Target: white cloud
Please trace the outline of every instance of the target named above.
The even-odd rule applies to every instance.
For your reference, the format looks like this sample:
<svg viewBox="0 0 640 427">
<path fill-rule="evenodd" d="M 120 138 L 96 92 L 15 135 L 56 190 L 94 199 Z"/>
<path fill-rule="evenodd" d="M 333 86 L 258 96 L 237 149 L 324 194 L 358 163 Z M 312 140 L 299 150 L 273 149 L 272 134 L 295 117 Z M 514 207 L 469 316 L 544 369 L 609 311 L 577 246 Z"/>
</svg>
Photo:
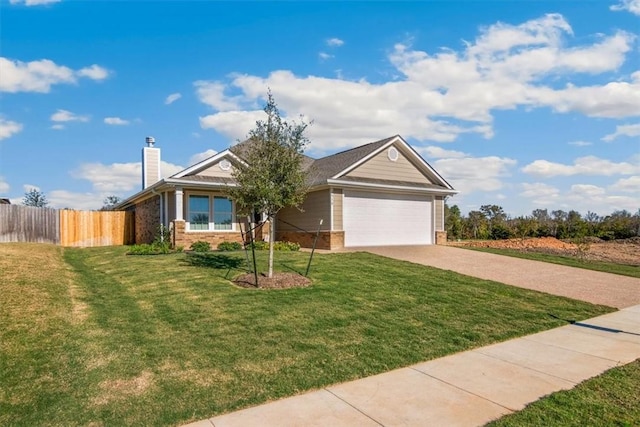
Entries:
<svg viewBox="0 0 640 427">
<path fill-rule="evenodd" d="M 24 193 L 29 192 L 33 190 L 37 191 L 41 191 L 40 187 L 30 184 L 24 184 L 23 187 Z"/>
<path fill-rule="evenodd" d="M 638 198 L 624 195 L 620 195 L 608 193 L 604 188 L 589 184 L 574 184 L 567 193 L 562 196 L 566 203 L 571 208 L 583 212 L 590 211 L 608 213 L 618 210 L 626 209 L 635 212 L 638 208 Z"/>
<path fill-rule="evenodd" d="M 338 38 L 330 38 L 326 40 L 326 45 L 332 47 L 339 47 L 343 45 L 344 45 L 344 41 Z"/>
<path fill-rule="evenodd" d="M 106 69 L 97 65 L 97 64 L 90 65 L 92 66 L 81 68 L 76 74 L 81 77 L 86 77 L 97 81 L 106 79 L 109 75 L 109 71 Z"/>
<path fill-rule="evenodd" d="M 205 81 L 201 80 L 193 83 L 196 88 L 196 94 L 201 102 L 219 111 L 238 110 L 242 97 L 237 96 L 235 97 L 229 97 L 224 94 L 226 88 L 223 83 L 215 81 Z"/>
<path fill-rule="evenodd" d="M 469 157 L 466 153 L 458 151 L 452 150 L 447 150 L 442 148 L 438 146 L 429 146 L 425 147 L 412 147 L 424 157 L 432 159 L 453 158 L 460 158 Z"/>
<path fill-rule="evenodd" d="M 621 0 L 621 2 L 615 5 L 610 6 L 610 10 L 615 11 L 627 11 L 635 15 L 640 16 L 640 0 Z"/>
<path fill-rule="evenodd" d="M 464 194 L 476 191 L 490 192 L 501 189 L 504 185 L 501 178 L 508 177 L 510 174 L 509 169 L 517 164 L 516 160 L 508 158 L 502 158 L 495 156 L 489 156 L 487 157 L 474 157 L 441 159 L 434 162 L 434 168 L 440 172 L 455 189 Z"/>
<path fill-rule="evenodd" d="M 206 151 L 199 153 L 196 154 L 190 157 L 189 161 L 189 165 L 193 165 L 209 158 L 217 154 L 217 151 L 216 151 L 212 149 L 207 149 Z"/>
<path fill-rule="evenodd" d="M 627 192 L 640 193 L 640 175 L 636 175 L 628 178 L 623 178 L 618 180 L 614 183 L 608 187 L 609 190 Z"/>
<path fill-rule="evenodd" d="M 592 143 L 587 141 L 578 140 L 576 141 L 572 141 L 567 144 L 580 147 L 588 146 L 592 145 Z"/>
<path fill-rule="evenodd" d="M 59 84 L 73 84 L 77 82 L 78 77 L 86 77 L 95 80 L 100 80 L 107 77 L 108 72 L 99 66 L 94 65 L 75 71 L 68 67 L 55 64 L 53 61 L 46 59 L 28 62 L 16 61 L 8 59 L 4 57 L 0 57 L 0 75 L 2 75 L 2 79 L 0 79 L 0 92 L 7 92 L 11 93 L 24 92 L 31 92 L 48 93 L 52 85 Z"/>
<path fill-rule="evenodd" d="M 557 197 L 559 191 L 556 187 L 543 183 L 535 182 L 537 183 L 522 183 L 521 186 L 523 191 L 519 194 L 523 197 L 529 198 L 550 197 Z"/>
<path fill-rule="evenodd" d="M 0 140 L 6 139 L 20 132 L 23 128 L 22 124 L 14 121 L 8 120 L 0 116 Z"/>
<path fill-rule="evenodd" d="M 587 37 L 575 38 L 582 44 L 572 47 L 573 30 L 562 15 L 550 14 L 518 25 L 498 24 L 481 29 L 477 38 L 458 51 L 445 49 L 431 54 L 404 44 L 397 44 L 387 58 L 400 77 L 382 83 L 372 83 L 363 78 L 355 81 L 313 76 L 297 76 L 287 70 L 275 70 L 265 77 L 238 73 L 230 75 L 227 82 L 199 81 L 195 83 L 200 100 L 218 111 L 199 120 L 203 128 L 212 128 L 231 138 L 242 137 L 254 125 L 258 112 L 255 106 L 264 100 L 267 88 L 271 89 L 286 117 L 294 117 L 303 114 L 315 121 L 308 134 L 312 141 L 311 151 L 318 152 L 349 147 L 390 135 L 398 134 L 420 141 L 450 142 L 463 133 L 474 133 L 490 139 L 493 135 L 493 111 L 520 108 L 549 108 L 558 113 L 578 112 L 593 117 L 625 118 L 640 115 L 640 72 L 633 73 L 629 80 L 621 79 L 598 85 L 576 86 L 572 84 L 576 73 L 596 74 L 616 72 L 623 65 L 634 44 L 635 35 L 621 31 L 608 35 L 596 35 L 590 43 L 580 42 Z"/>
<path fill-rule="evenodd" d="M 627 125 L 620 125 L 616 126 L 615 132 L 607 135 L 602 138 L 602 141 L 611 142 L 615 139 L 621 136 L 630 136 L 628 137 L 640 136 L 640 123 L 635 124 Z"/>
<path fill-rule="evenodd" d="M 140 189 L 141 185 L 142 168 L 140 162 L 133 163 L 115 163 L 106 165 L 101 163 L 85 163 L 70 173 L 74 178 L 87 180 L 91 182 L 94 190 L 101 193 L 118 194 L 129 192 Z M 163 178 L 170 176 L 182 170 L 183 167 L 163 161 L 161 163 L 161 174 Z"/>
<path fill-rule="evenodd" d="M 65 190 L 53 190 L 46 195 L 49 202 L 49 206 L 60 209 L 64 209 L 66 208 L 80 210 L 94 210 L 102 207 L 104 198 L 112 194 L 103 193 L 83 192 L 73 192 Z"/>
<path fill-rule="evenodd" d="M 182 97 L 183 96 L 179 93 L 173 93 L 169 95 L 168 95 L 165 100 L 165 105 L 169 105 L 173 103 Z"/>
<path fill-rule="evenodd" d="M 50 4 L 59 2 L 62 0 L 10 0 L 10 4 L 23 4 L 26 6 L 34 6 Z"/>
<path fill-rule="evenodd" d="M 264 111 L 226 111 L 202 117 L 199 117 L 200 125 L 203 129 L 215 129 L 219 132 L 227 136 L 232 140 L 245 139 L 248 133 L 255 125 L 256 121 L 264 119 Z"/>
<path fill-rule="evenodd" d="M 4 177 L 0 176 L 0 194 L 7 193 L 10 189 L 10 185 L 5 181 Z"/>
<path fill-rule="evenodd" d="M 331 55 L 325 52 L 319 52 L 319 54 L 318 55 L 321 60 L 327 60 L 333 57 L 333 55 Z"/>
<path fill-rule="evenodd" d="M 107 117 L 104 119 L 104 123 L 110 125 L 126 125 L 130 124 L 130 121 L 117 117 Z"/>
<path fill-rule="evenodd" d="M 575 159 L 574 163 L 570 165 L 552 162 L 545 160 L 537 160 L 523 167 L 522 171 L 531 175 L 546 178 L 556 176 L 591 175 L 594 176 L 628 175 L 636 173 L 640 173 L 640 162 L 628 163 L 630 162 L 621 162 L 617 163 L 594 156 L 588 156 Z"/>
<path fill-rule="evenodd" d="M 59 109 L 50 117 L 50 121 L 59 122 L 69 122 L 73 121 L 84 122 L 88 122 L 90 117 L 86 116 L 78 115 L 67 110 Z"/>
<path fill-rule="evenodd" d="M 61 124 L 55 124 L 50 127 L 50 128 L 54 130 L 61 130 L 65 129 L 65 126 Z"/>
</svg>

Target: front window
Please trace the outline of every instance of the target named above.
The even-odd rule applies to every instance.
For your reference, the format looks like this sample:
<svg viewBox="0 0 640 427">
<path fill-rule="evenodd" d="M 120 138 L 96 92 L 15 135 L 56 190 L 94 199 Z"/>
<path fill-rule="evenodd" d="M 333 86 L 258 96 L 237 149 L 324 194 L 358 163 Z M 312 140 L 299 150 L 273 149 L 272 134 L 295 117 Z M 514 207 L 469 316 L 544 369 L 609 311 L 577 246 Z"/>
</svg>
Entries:
<svg viewBox="0 0 640 427">
<path fill-rule="evenodd" d="M 195 231 L 202 230 L 215 230 L 228 231 L 233 230 L 233 204 L 232 200 L 226 197 L 219 196 L 197 195 L 188 195 L 188 210 L 189 230 Z"/>
<path fill-rule="evenodd" d="M 214 204 L 213 208 L 214 214 L 214 230 L 231 230 L 232 228 L 233 216 L 232 201 L 225 197 L 219 197 L 217 195 L 214 199 Z"/>
<path fill-rule="evenodd" d="M 191 195 L 189 198 L 189 214 L 190 230 L 209 230 L 209 196 Z"/>
</svg>

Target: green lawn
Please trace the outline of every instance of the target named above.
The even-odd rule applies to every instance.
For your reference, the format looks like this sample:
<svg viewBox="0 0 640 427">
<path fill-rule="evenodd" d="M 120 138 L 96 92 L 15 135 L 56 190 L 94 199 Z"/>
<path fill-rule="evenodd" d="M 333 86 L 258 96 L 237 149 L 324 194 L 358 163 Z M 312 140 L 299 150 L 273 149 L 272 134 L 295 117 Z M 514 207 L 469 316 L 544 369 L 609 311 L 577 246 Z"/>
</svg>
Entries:
<svg viewBox="0 0 640 427">
<path fill-rule="evenodd" d="M 591 379 L 570 390 L 558 392 L 531 404 L 522 411 L 502 418 L 487 425 L 493 427 L 550 426 L 566 427 L 603 426 L 640 426 L 640 359 L 630 364 L 610 370 L 599 376 Z"/>
<path fill-rule="evenodd" d="M 475 250 L 497 254 L 558 264 L 568 266 L 622 275 L 633 277 L 640 278 L 640 266 L 626 265 L 599 261 L 581 260 L 574 257 L 563 256 L 536 252 L 528 252 L 509 249 L 502 249 L 478 247 L 471 247 L 459 246 L 465 249 Z"/>
<path fill-rule="evenodd" d="M 613 309 L 548 295 L 364 253 L 316 254 L 310 275 L 313 281 L 312 287 L 284 290 L 259 290 L 236 288 L 224 277 L 240 273 L 226 267 L 243 263 L 244 253 L 216 255 L 208 265 L 193 266 L 185 261 L 185 254 L 157 256 L 127 256 L 125 247 L 70 249 L 34 244 L 1 244 L 0 255 L 2 308 L 0 315 L 0 425 L 177 425 L 339 382 L 359 378 L 479 346 L 563 325 L 559 318 L 580 320 L 609 312 Z M 276 269 L 304 271 L 309 253 L 277 253 Z"/>
</svg>

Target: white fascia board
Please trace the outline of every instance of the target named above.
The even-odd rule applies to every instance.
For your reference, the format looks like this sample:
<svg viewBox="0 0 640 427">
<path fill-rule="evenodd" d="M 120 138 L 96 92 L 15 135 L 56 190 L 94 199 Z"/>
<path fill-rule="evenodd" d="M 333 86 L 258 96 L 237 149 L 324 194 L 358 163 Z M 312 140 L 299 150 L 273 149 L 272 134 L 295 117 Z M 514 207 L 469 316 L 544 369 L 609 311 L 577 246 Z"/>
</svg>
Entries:
<svg viewBox="0 0 640 427">
<path fill-rule="evenodd" d="M 158 188 L 163 186 L 167 180 L 163 179 L 159 181 L 131 196 L 114 206 L 114 210 L 122 209 L 130 205 L 134 202 L 147 195 L 147 193 L 153 195 L 152 192 L 157 190 Z"/>
<path fill-rule="evenodd" d="M 421 167 L 426 171 L 428 176 L 432 177 L 438 183 L 457 193 L 449 183 L 414 150 L 400 135 L 396 135 L 395 137 L 374 151 L 330 178 L 333 179 L 337 179 L 356 168 L 397 142 L 400 143 L 403 153 L 410 156 Z"/>
<path fill-rule="evenodd" d="M 405 154 L 409 153 L 408 154 L 423 167 L 430 173 L 432 177 L 442 185 L 457 193 L 449 183 L 425 160 L 405 141 L 401 138 L 400 138 L 403 145 L 406 150 Z"/>
<path fill-rule="evenodd" d="M 176 178 L 166 178 L 165 182 L 172 187 L 180 186 L 184 188 L 208 188 L 215 189 L 223 187 L 235 187 L 238 185 L 235 183 L 229 183 L 209 181 L 203 182 L 198 182 L 187 180 L 180 179 Z"/>
<path fill-rule="evenodd" d="M 459 191 L 451 189 L 444 189 L 424 188 L 407 186 L 384 184 L 367 183 L 348 181 L 344 181 L 337 179 L 328 179 L 327 183 L 332 186 L 336 186 L 348 188 L 374 189 L 409 192 L 451 195 L 458 194 Z"/>
<path fill-rule="evenodd" d="M 336 179 L 344 175 L 367 161 L 391 145 L 395 142 L 403 139 L 399 136 L 397 134 L 393 139 L 389 141 L 379 148 L 346 168 L 330 178 L 331 179 Z"/>
<path fill-rule="evenodd" d="M 220 152 L 211 157 L 193 165 L 171 176 L 170 178 L 181 178 L 207 168 L 223 159 L 225 157 L 229 157 L 241 164 L 246 165 L 246 162 L 245 162 L 228 149 Z"/>
</svg>

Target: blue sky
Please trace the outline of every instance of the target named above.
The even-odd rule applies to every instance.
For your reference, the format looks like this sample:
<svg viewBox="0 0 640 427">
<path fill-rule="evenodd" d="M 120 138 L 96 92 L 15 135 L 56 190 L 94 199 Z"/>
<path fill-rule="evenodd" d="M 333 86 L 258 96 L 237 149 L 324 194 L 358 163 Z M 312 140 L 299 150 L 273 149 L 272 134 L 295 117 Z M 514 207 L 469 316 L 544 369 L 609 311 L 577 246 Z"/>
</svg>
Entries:
<svg viewBox="0 0 640 427">
<path fill-rule="evenodd" d="M 501 204 L 510 215 L 528 214 L 536 208 L 590 211 L 603 215 L 622 208 L 635 212 L 640 208 L 640 0 L 527 2 L 505 1 L 335 2 L 94 1 L 0 0 L 0 195 L 18 204 L 26 191 L 34 187 L 44 192 L 54 208 L 97 209 L 107 195 L 126 197 L 140 190 L 140 152 L 146 136 L 154 136 L 162 152 L 163 174 L 167 176 L 242 139 L 261 116 L 268 87 L 286 117 L 313 119 L 307 153 L 315 158 L 399 133 L 461 193 L 449 201 L 467 212 L 485 204 Z"/>
</svg>

